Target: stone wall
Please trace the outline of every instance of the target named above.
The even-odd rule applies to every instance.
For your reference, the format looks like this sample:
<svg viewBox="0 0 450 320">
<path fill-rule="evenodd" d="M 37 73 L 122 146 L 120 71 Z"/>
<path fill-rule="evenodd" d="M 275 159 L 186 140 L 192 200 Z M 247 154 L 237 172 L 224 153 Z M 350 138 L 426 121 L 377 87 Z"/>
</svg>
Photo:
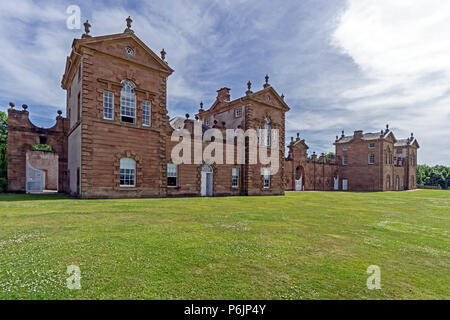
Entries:
<svg viewBox="0 0 450 320">
<path fill-rule="evenodd" d="M 56 124 L 52 127 L 47 129 L 34 126 L 29 119 L 28 107 L 24 106 L 22 112 L 11 107 L 8 111 L 8 188 L 10 192 L 26 192 L 26 155 L 33 145 L 40 144 L 44 142 L 52 147 L 59 158 L 58 173 L 58 184 L 60 192 L 68 192 L 69 189 L 68 184 L 67 159 L 68 155 L 67 150 L 67 143 L 68 121 L 60 115 L 56 119 Z"/>
</svg>

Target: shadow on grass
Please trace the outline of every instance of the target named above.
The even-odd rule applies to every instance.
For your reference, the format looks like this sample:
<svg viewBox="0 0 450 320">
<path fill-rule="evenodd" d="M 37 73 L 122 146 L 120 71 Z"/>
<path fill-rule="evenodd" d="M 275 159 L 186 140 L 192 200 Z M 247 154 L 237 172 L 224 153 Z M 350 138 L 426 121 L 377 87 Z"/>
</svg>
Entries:
<svg viewBox="0 0 450 320">
<path fill-rule="evenodd" d="M 57 200 L 72 199 L 66 194 L 59 193 L 47 194 L 35 194 L 15 193 L 1 193 L 0 196 L 0 202 L 5 201 L 26 201 L 39 200 L 43 201 L 52 200 Z"/>
</svg>

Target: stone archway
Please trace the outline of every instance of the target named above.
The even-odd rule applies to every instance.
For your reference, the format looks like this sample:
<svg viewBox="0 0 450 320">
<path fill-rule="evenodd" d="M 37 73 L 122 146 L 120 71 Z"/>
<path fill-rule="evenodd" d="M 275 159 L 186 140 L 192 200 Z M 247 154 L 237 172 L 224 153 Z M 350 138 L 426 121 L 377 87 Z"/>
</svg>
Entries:
<svg viewBox="0 0 450 320">
<path fill-rule="evenodd" d="M 301 166 L 297 166 L 295 172 L 295 191 L 303 191 L 305 190 L 304 185 L 305 187 L 305 172 L 303 167 Z"/>
<path fill-rule="evenodd" d="M 26 153 L 26 192 L 37 192 L 52 191 L 56 192 L 59 191 L 59 157 L 57 153 L 45 151 L 31 151 L 31 150 Z"/>
</svg>

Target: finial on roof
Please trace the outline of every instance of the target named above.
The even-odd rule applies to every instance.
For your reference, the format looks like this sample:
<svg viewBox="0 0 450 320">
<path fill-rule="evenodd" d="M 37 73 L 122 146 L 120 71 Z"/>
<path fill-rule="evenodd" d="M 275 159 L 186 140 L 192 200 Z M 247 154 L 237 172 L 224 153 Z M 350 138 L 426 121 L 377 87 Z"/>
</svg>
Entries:
<svg viewBox="0 0 450 320">
<path fill-rule="evenodd" d="M 248 88 L 248 91 L 245 93 L 248 95 L 252 94 L 253 92 L 252 93 L 251 88 L 252 84 L 250 80 L 247 84 Z"/>
<path fill-rule="evenodd" d="M 297 133 L 297 139 L 296 137 L 297 141 L 300 140 L 300 133 Z"/>
<path fill-rule="evenodd" d="M 269 75 L 267 74 L 266 73 L 265 80 L 264 88 L 266 88 L 270 87 L 269 80 Z"/>
<path fill-rule="evenodd" d="M 186 119 L 189 119 L 190 116 L 187 112 L 185 116 L 186 116 Z"/>
<path fill-rule="evenodd" d="M 345 137 L 345 133 L 343 129 L 342 132 L 342 137 Z"/>
<path fill-rule="evenodd" d="M 28 106 L 25 104 L 22 105 L 23 110 L 27 110 Z"/>
<path fill-rule="evenodd" d="M 164 61 L 166 57 L 166 53 L 167 54 L 164 48 L 163 48 L 161 52 L 160 51 L 161 55 L 161 59 Z"/>
<path fill-rule="evenodd" d="M 411 133 L 411 138 L 414 138 L 414 133 Z"/>
<path fill-rule="evenodd" d="M 130 16 L 126 19 L 127 25 L 127 27 L 124 32 L 127 33 L 134 33 L 134 32 L 131 28 L 133 20 L 132 20 Z"/>
<path fill-rule="evenodd" d="M 90 31 L 91 25 L 87 19 L 86 22 L 82 25 L 84 25 L 85 32 L 82 36 L 82 38 L 88 38 L 92 36 L 89 35 Z"/>
<path fill-rule="evenodd" d="M 294 141 L 294 137 L 291 137 L 291 145 Z"/>
<path fill-rule="evenodd" d="M 9 105 L 12 110 L 15 106 L 15 103 L 14 102 L 10 102 Z"/>
<path fill-rule="evenodd" d="M 336 141 L 340 140 L 339 139 L 338 135 L 336 135 Z"/>
<path fill-rule="evenodd" d="M 203 106 L 204 106 L 203 102 L 200 102 L 200 109 L 203 110 Z"/>
<path fill-rule="evenodd" d="M 60 110 L 58 110 L 57 113 L 60 118 L 62 115 L 62 111 Z"/>
<path fill-rule="evenodd" d="M 286 99 L 285 98 L 285 96 L 283 92 L 281 96 L 282 100 Z"/>
</svg>

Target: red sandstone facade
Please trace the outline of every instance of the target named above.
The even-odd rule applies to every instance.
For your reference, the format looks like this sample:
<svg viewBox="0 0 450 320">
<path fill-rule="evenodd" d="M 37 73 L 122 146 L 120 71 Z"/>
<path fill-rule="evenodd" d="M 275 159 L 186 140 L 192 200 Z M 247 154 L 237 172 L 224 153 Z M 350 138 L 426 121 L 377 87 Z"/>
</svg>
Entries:
<svg viewBox="0 0 450 320">
<path fill-rule="evenodd" d="M 202 105 L 194 120 L 179 118 L 170 123 L 167 108 L 167 78 L 174 72 L 166 62 L 164 49 L 159 57 L 137 37 L 131 29 L 131 19 L 125 33 L 91 38 L 88 26 L 82 38 L 74 40 L 62 81 L 62 87 L 67 93 L 66 119 L 59 112 L 56 125 L 49 129 L 37 128 L 29 121 L 27 107 L 18 112 L 12 104 L 9 110 L 8 151 L 8 178 L 10 191 L 19 192 L 27 191 L 32 179 L 27 172 L 29 165 L 46 176 L 46 181 L 58 181 L 56 189 L 81 198 L 114 198 L 253 195 L 283 195 L 286 190 L 353 190 L 376 191 L 415 189 L 415 173 L 418 144 L 414 138 L 398 141 L 389 131 L 370 141 L 359 131 L 354 137 L 342 137 L 336 140 L 336 158 L 326 160 L 324 156 L 307 158 L 307 144 L 299 138 L 290 142 L 288 158 L 284 157 L 285 114 L 290 108 L 270 84 L 268 76 L 262 90 L 253 93 L 250 82 L 245 96 L 232 100 L 229 88 L 218 89 L 217 100 L 205 111 Z M 178 143 L 171 138 L 174 131 L 185 129 L 192 138 L 195 124 L 200 124 L 204 130 L 217 129 L 225 134 L 226 129 L 241 130 L 253 129 L 257 134 L 257 149 L 252 149 L 250 136 L 245 139 L 245 161 L 240 164 L 224 164 L 197 162 L 192 154 L 190 164 L 173 164 L 172 152 Z M 270 155 L 273 145 L 278 145 L 279 169 L 274 173 L 262 175 L 266 165 L 249 163 L 251 156 L 261 148 Z M 53 147 L 53 157 L 30 152 L 30 147 L 36 144 L 47 144 Z M 364 163 L 368 156 L 368 142 L 376 144 L 373 151 L 376 162 L 372 164 Z M 202 142 L 201 151 L 210 148 L 216 141 L 212 139 Z M 268 128 L 278 130 L 276 136 L 267 137 L 262 134 Z M 58 162 L 57 168 L 52 171 L 45 167 Z M 388 149 L 390 160 L 385 163 L 384 157 Z M 47 183 L 45 187 L 55 189 L 54 184 Z M 224 145 L 223 152 L 225 159 L 228 151 Z M 237 148 L 233 147 L 234 157 L 237 158 Z"/>
</svg>

